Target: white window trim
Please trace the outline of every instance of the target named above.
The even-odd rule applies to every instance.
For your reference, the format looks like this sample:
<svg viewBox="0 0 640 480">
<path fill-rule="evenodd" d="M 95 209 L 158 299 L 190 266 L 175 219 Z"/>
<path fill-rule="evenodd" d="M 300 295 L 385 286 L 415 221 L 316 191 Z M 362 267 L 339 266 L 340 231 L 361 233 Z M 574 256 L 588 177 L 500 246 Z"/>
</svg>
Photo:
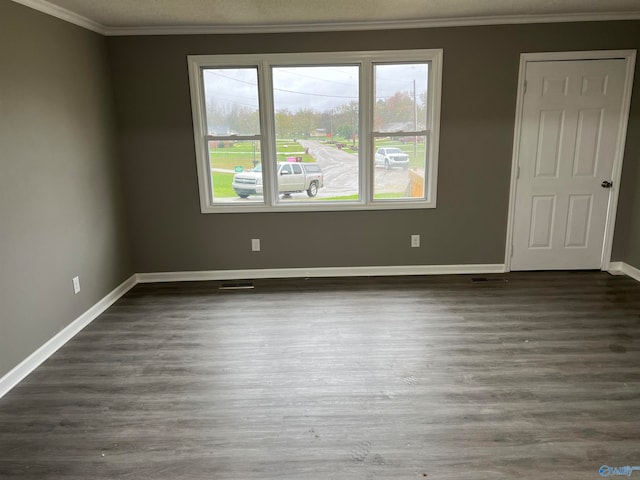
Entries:
<svg viewBox="0 0 640 480">
<path fill-rule="evenodd" d="M 200 55 L 187 56 L 190 85 L 201 213 L 233 213 L 256 212 L 373 210 L 435 208 L 436 204 L 442 79 L 442 49 L 385 51 L 327 52 L 280 54 Z M 360 66 L 359 102 L 361 109 L 359 121 L 359 177 L 360 201 L 347 202 L 314 200 L 306 202 L 284 204 L 278 200 L 275 170 L 275 161 L 265 157 L 276 151 L 273 111 L 272 66 L 310 66 L 327 64 L 349 64 Z M 429 75 L 429 131 L 428 158 L 425 184 L 427 199 L 411 200 L 405 198 L 373 200 L 374 161 L 364 161 L 373 158 L 373 107 L 372 100 L 375 94 L 373 73 L 374 63 L 407 63 L 411 62 L 430 62 Z M 211 202 L 210 160 L 205 141 L 207 135 L 202 69 L 222 67 L 257 67 L 261 124 L 263 179 L 265 195 L 264 202 L 249 202 L 240 204 Z"/>
</svg>

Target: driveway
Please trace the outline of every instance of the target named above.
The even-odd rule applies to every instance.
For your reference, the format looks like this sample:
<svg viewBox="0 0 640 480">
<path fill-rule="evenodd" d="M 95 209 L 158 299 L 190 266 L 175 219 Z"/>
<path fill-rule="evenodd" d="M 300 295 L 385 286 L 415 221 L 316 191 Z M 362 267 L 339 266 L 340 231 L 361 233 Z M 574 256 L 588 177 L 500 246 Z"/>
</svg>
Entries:
<svg viewBox="0 0 640 480">
<path fill-rule="evenodd" d="M 314 157 L 324 172 L 324 186 L 318 193 L 318 197 L 327 197 L 341 195 L 351 195 L 358 192 L 358 153 L 351 153 L 311 140 L 297 140 L 303 147 L 308 149 L 310 155 Z M 376 167 L 374 170 L 376 193 L 383 193 L 404 192 L 408 185 L 409 180 L 408 171 L 401 169 L 395 169 L 387 170 L 382 167 Z"/>
</svg>

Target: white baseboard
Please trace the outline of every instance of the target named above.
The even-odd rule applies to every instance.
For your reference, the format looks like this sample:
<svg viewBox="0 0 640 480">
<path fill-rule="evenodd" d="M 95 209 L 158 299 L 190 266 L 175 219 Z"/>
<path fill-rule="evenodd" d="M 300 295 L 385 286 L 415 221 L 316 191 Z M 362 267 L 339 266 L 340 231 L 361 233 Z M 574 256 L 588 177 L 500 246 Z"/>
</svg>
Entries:
<svg viewBox="0 0 640 480">
<path fill-rule="evenodd" d="M 133 275 L 117 287 L 35 351 L 0 379 L 0 399 L 52 355 L 60 348 L 126 293 L 136 285 L 136 276 Z"/>
<path fill-rule="evenodd" d="M 608 269 L 606 270 L 609 274 L 614 275 L 624 275 L 623 271 L 622 273 L 622 268 L 623 262 L 610 262 L 609 265 Z"/>
<path fill-rule="evenodd" d="M 640 282 L 640 269 L 623 262 L 611 262 L 609 267 L 608 272 L 614 275 L 618 275 L 623 274 L 628 276 L 639 282 Z"/>
<path fill-rule="evenodd" d="M 394 266 L 336 267 L 228 270 L 143 273 L 135 274 L 125 281 L 39 348 L 0 379 L 0 399 L 66 343 L 138 283 L 220 280 L 283 278 L 374 276 L 427 275 L 464 274 L 500 274 L 506 271 L 504 264 L 469 264 L 465 265 L 416 265 Z M 640 281 L 640 270 L 625 264 L 612 264 L 611 269 L 624 273 Z"/>
<path fill-rule="evenodd" d="M 344 267 L 291 268 L 283 269 L 257 269 L 171 272 L 141 273 L 136 275 L 137 283 L 143 283 L 194 281 L 227 280 L 278 278 L 344 277 L 357 276 L 387 276 L 420 275 L 471 274 L 505 273 L 505 264 L 471 264 L 469 265 L 422 265 L 388 266 Z"/>
<path fill-rule="evenodd" d="M 489 264 L 485 265 L 389 266 L 365 267 L 340 267 L 236 270 L 173 272 L 148 273 L 134 274 L 30 355 L 0 379 L 0 399 L 84 328 L 138 283 L 172 282 L 177 281 L 222 280 L 269 278 L 339 277 L 358 276 L 466 274 L 504 273 L 505 269 L 503 264 Z"/>
<path fill-rule="evenodd" d="M 505 273 L 506 269 L 505 264 L 469 264 L 465 265 L 416 265 L 394 266 L 340 267 L 228 270 L 142 273 L 134 274 L 39 348 L 0 379 L 0 399 L 28 375 L 138 283 L 221 280 L 284 278 L 381 276 L 425 275 L 468 274 L 496 274 Z M 640 270 L 623 262 L 611 262 L 608 270 L 610 274 L 619 275 L 624 274 L 640 282 Z"/>
</svg>

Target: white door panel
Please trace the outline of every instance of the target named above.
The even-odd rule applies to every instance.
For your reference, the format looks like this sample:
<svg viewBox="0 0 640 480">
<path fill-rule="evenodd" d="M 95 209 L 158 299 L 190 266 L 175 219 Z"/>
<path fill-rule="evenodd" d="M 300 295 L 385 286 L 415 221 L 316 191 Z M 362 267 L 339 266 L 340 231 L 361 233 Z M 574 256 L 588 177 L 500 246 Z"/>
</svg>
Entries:
<svg viewBox="0 0 640 480">
<path fill-rule="evenodd" d="M 569 195 L 568 211 L 567 218 L 567 225 L 564 246 L 566 248 L 583 248 L 588 246 L 588 236 L 590 229 L 590 223 L 592 212 L 593 195 Z"/>
<path fill-rule="evenodd" d="M 530 225 L 528 249 L 548 249 L 552 247 L 552 242 L 556 204 L 556 199 L 555 195 L 533 195 L 532 200 Z"/>
<path fill-rule="evenodd" d="M 601 187 L 602 182 L 611 180 L 619 129 L 626 69 L 626 60 L 611 59 L 587 61 L 547 61 L 526 63 L 526 91 L 523 103 L 520 146 L 518 154 L 519 176 L 516 186 L 511 270 L 550 269 L 593 269 L 601 267 L 603 246 L 610 189 Z"/>
</svg>

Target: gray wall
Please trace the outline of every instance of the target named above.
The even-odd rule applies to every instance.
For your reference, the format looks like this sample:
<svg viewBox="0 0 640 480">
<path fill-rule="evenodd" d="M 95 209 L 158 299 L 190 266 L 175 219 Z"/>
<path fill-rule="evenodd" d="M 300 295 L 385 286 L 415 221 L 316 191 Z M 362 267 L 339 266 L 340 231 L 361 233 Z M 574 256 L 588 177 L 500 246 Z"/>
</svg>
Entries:
<svg viewBox="0 0 640 480">
<path fill-rule="evenodd" d="M 503 263 L 504 258 L 519 53 L 526 52 L 640 48 L 640 21 L 476 27 L 394 31 L 285 34 L 111 37 L 108 41 L 117 105 L 120 151 L 124 171 L 134 263 L 136 272 L 226 269 L 382 265 Z M 186 60 L 188 54 L 392 49 L 444 48 L 441 134 L 437 208 L 430 210 L 323 213 L 200 214 Z M 625 182 L 612 260 L 637 261 L 638 225 L 637 180 Z M 640 159 L 640 144 L 628 142 L 625 170 L 637 175 L 635 165 Z M 640 103 L 633 103 L 630 131 L 638 131 Z M 422 249 L 408 248 L 410 233 L 422 234 Z M 251 237 L 261 237 L 263 252 L 250 253 Z M 634 87 L 634 96 L 640 95 L 639 74 Z"/>
<path fill-rule="evenodd" d="M 624 261 L 635 268 L 640 270 L 640 194 L 637 192 L 640 191 L 640 175 L 636 174 L 636 192 L 633 213 L 633 223 L 630 230 L 629 241 L 629 246 L 624 258 Z M 637 170 L 640 174 L 640 169 Z"/>
<path fill-rule="evenodd" d="M 132 274 L 125 229 L 122 195 L 116 168 L 112 93 L 110 88 L 105 39 L 98 35 L 9 1 L 1 1 L 0 6 L 0 377 L 16 365 Z M 80 276 L 82 291 L 74 296 L 71 279 L 76 275 Z"/>
<path fill-rule="evenodd" d="M 632 100 L 632 105 L 627 138 L 626 157 L 622 175 L 621 190 L 621 200 L 619 205 L 617 227 L 616 233 L 620 232 L 616 241 L 616 246 L 619 246 L 620 254 L 619 259 L 636 268 L 640 269 L 640 68 L 636 67 L 635 84 L 636 88 Z"/>
<path fill-rule="evenodd" d="M 633 194 L 628 223 L 629 227 L 628 239 L 623 259 L 626 263 L 640 270 L 640 166 L 638 166 L 640 158 L 636 152 L 636 156 L 635 173 L 630 167 L 628 175 L 625 179 L 633 190 Z M 640 139 L 640 131 L 636 130 L 635 138 L 637 145 L 637 140 Z"/>
<path fill-rule="evenodd" d="M 640 48 L 640 22 L 557 24 L 366 32 L 259 35 L 138 37 L 105 38 L 11 2 L 1 2 L 0 17 L 0 377 L 135 272 L 223 269 L 423 264 L 503 263 L 518 63 L 520 52 L 563 50 Z M 438 207 L 434 210 L 247 214 L 200 214 L 186 64 L 187 54 L 389 49 L 445 48 Z M 640 269 L 640 76 L 636 74 L 613 256 Z M 422 233 L 422 249 L 407 247 L 409 233 Z M 262 253 L 249 252 L 249 238 L 263 238 Z M 73 295 L 70 278 L 81 277 L 82 293 Z M 117 132 L 114 120 L 114 100 L 117 114 Z"/>
</svg>

